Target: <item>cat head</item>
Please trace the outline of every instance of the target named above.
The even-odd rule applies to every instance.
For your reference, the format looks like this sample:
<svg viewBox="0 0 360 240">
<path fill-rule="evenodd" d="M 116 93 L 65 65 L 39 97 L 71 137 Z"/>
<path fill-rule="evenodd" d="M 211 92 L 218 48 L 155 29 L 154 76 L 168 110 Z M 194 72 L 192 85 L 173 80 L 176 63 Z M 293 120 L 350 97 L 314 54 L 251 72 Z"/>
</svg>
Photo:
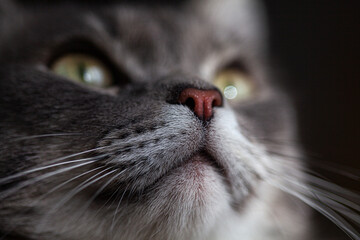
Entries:
<svg viewBox="0 0 360 240">
<path fill-rule="evenodd" d="M 269 72 L 266 50 L 266 31 L 262 24 L 262 10 L 258 3 L 252 0 L 230 1 L 214 1 L 177 2 L 173 4 L 112 1 L 102 4 L 98 2 L 36 2 L 32 4 L 20 1 L 8 1 L 1 3 L 0 66 L 0 166 L 1 186 L 0 229 L 7 236 L 24 236 L 37 239 L 237 239 L 242 236 L 246 239 L 278 239 L 284 230 L 294 239 L 304 237 L 306 213 L 298 214 L 299 207 L 272 186 L 291 192 L 291 181 L 303 182 L 298 160 L 286 161 L 276 153 L 287 150 L 296 155 L 298 147 L 276 144 L 275 139 L 294 139 L 295 120 L 290 100 Z M 279 221 L 282 227 L 272 220 L 271 211 L 280 212 Z"/>
</svg>

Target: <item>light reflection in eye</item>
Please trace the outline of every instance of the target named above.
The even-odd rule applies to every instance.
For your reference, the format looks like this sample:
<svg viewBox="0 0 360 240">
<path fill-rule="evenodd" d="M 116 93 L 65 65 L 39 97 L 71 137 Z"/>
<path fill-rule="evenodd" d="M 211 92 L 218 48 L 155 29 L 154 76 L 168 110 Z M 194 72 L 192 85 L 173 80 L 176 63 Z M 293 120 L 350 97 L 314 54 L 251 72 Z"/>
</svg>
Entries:
<svg viewBox="0 0 360 240">
<path fill-rule="evenodd" d="M 250 76 L 246 74 L 241 71 L 234 69 L 224 69 L 217 74 L 214 79 L 213 82 L 215 86 L 222 90 L 224 97 L 229 100 L 233 103 L 235 103 L 249 99 L 254 93 L 255 88 L 252 80 Z"/>
<path fill-rule="evenodd" d="M 113 85 L 114 81 L 110 72 L 106 65 L 98 59 L 92 56 L 84 54 L 71 53 L 58 58 L 50 67 L 50 69 L 59 75 L 67 78 L 72 81 L 84 84 L 92 87 L 103 88 L 107 88 Z"/>
<path fill-rule="evenodd" d="M 89 84 L 97 86 L 102 84 L 104 77 L 105 77 L 103 73 L 99 68 L 95 67 L 88 67 L 85 72 L 83 76 L 85 82 Z"/>
<path fill-rule="evenodd" d="M 234 86 L 231 85 L 226 87 L 225 86 L 224 93 L 225 98 L 229 99 L 233 99 L 236 98 L 236 97 L 238 93 L 237 88 Z"/>
</svg>

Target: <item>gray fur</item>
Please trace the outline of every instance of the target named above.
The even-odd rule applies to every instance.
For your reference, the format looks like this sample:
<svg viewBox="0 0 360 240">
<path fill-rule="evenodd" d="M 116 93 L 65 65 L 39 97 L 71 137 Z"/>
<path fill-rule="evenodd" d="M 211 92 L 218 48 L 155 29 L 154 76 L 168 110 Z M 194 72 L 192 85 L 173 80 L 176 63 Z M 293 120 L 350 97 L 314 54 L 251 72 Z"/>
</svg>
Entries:
<svg viewBox="0 0 360 240">
<path fill-rule="evenodd" d="M 282 159 L 269 153 L 273 146 L 261 143 L 261 139 L 295 139 L 295 122 L 290 100 L 273 79 L 266 66 L 266 36 L 262 22 L 261 8 L 253 0 L 230 1 L 214 1 L 191 1 L 174 4 L 146 4 L 139 2 L 82 3 L 58 2 L 26 4 L 9 1 L 1 3 L 0 9 L 0 128 L 0 231 L 6 239 L 96 239 L 112 240 L 123 239 L 308 239 L 307 210 L 298 201 L 272 186 L 284 186 L 289 167 L 293 168 L 299 184 L 303 182 L 299 161 L 290 161 L 284 166 Z M 241 62 L 259 86 L 259 94 L 249 102 L 234 107 L 226 103 L 221 107 L 215 107 L 213 120 L 205 124 L 187 107 L 177 103 L 179 92 L 185 88 L 214 89 L 210 81 L 216 71 L 233 62 Z M 50 72 L 47 66 L 61 46 L 72 41 L 94 45 L 113 66 L 118 74 L 116 94 L 108 94 L 73 83 Z M 298 153 L 298 146 L 282 146 L 275 149 Z M 58 163 L 59 165 L 38 171 L 32 169 Z M 273 220 L 273 211 L 278 220 Z"/>
</svg>

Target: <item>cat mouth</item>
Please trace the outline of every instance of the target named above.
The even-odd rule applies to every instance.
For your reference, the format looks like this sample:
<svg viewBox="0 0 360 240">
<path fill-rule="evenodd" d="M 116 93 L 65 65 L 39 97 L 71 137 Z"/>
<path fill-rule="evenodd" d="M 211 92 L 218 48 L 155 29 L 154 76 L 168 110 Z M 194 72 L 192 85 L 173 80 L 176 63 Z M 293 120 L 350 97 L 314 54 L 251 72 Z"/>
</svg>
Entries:
<svg viewBox="0 0 360 240">
<path fill-rule="evenodd" d="M 124 196 L 129 200 L 133 199 L 137 199 L 151 193 L 155 189 L 164 184 L 170 179 L 175 180 L 177 175 L 181 172 L 182 176 L 189 175 L 194 182 L 203 183 L 207 181 L 204 177 L 205 171 L 211 171 L 217 175 L 221 180 L 228 190 L 231 189 L 231 182 L 228 173 L 227 169 L 217 159 L 210 155 L 207 151 L 203 150 L 199 150 L 191 156 L 179 164 L 175 165 L 144 188 L 140 192 L 136 191 L 129 192 L 125 188 Z M 110 189 L 106 189 L 101 193 L 106 196 L 113 195 L 113 190 L 111 186 Z"/>
<path fill-rule="evenodd" d="M 191 162 L 195 162 L 204 163 L 211 165 L 216 171 L 217 172 L 226 179 L 228 179 L 228 176 L 226 168 L 222 165 L 220 161 L 219 161 L 208 153 L 207 151 L 203 150 L 200 151 L 196 153 L 187 160 L 184 164 Z"/>
<path fill-rule="evenodd" d="M 168 176 L 175 175 L 179 170 L 184 172 L 189 171 L 192 178 L 190 181 L 194 180 L 200 184 L 209 185 L 214 184 L 213 179 L 204 177 L 205 174 L 210 172 L 214 173 L 215 172 L 218 178 L 217 179 L 220 183 L 225 189 L 227 193 L 231 195 L 231 205 L 235 210 L 240 212 L 243 208 L 246 203 L 254 196 L 254 190 L 253 186 L 247 185 L 246 186 L 248 193 L 247 195 L 239 195 L 240 189 L 237 188 L 238 185 L 231 169 L 226 166 L 222 163 L 221 159 L 218 159 L 205 150 L 200 150 L 194 154 L 181 164 L 168 171 L 165 175 L 161 176 L 153 185 L 156 185 L 160 182 L 167 178 Z M 258 181 L 254 179 L 254 183 L 255 185 Z M 207 189 L 211 192 L 211 187 Z M 187 181 L 187 178 L 182 180 Z"/>
<path fill-rule="evenodd" d="M 216 172 L 217 174 L 229 189 L 231 189 L 231 183 L 227 169 L 222 165 L 220 161 L 219 161 L 206 151 L 204 150 L 200 150 L 195 153 L 190 157 L 179 165 L 175 166 L 157 179 L 151 186 L 148 186 L 148 190 L 154 188 L 152 187 L 157 185 L 169 176 L 177 174 L 179 171 L 183 171 L 185 173 L 191 174 L 192 177 L 195 177 L 195 180 L 200 182 L 205 180 L 201 177 L 204 175 L 205 168 L 207 170 L 211 169 L 211 170 Z M 207 166 L 208 168 L 203 167 Z"/>
</svg>

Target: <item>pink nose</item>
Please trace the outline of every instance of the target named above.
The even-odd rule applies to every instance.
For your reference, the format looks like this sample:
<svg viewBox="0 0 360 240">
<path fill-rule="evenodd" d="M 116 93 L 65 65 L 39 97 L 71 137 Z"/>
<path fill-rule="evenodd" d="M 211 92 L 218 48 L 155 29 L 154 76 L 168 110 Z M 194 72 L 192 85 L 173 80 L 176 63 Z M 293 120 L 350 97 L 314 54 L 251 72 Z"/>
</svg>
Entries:
<svg viewBox="0 0 360 240">
<path fill-rule="evenodd" d="M 182 104 L 187 105 L 195 114 L 199 119 L 206 121 L 212 117 L 213 113 L 213 107 L 222 105 L 222 98 L 220 94 L 217 90 L 201 90 L 193 88 L 188 88 L 183 90 L 180 94 L 178 101 Z"/>
</svg>

